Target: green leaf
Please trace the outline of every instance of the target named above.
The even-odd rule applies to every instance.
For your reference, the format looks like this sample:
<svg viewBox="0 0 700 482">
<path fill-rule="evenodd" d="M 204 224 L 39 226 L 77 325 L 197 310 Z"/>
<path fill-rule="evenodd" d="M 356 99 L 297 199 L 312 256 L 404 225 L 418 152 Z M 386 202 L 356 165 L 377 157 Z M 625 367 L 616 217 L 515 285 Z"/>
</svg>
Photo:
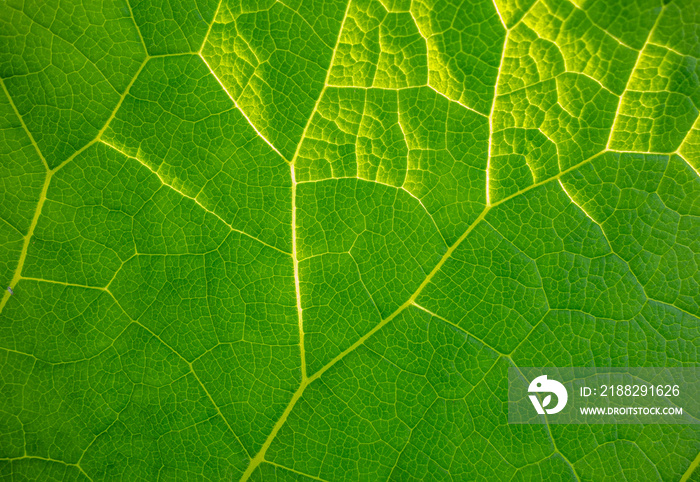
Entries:
<svg viewBox="0 0 700 482">
<path fill-rule="evenodd" d="M 697 366 L 700 361 L 700 6 L 694 1 L 609 0 L 356 0 L 334 1 L 6 0 L 0 4 L 0 282 L 4 288 L 0 309 L 0 477 L 10 480 L 694 480 L 700 475 L 700 429 L 695 425 L 507 425 L 507 372 L 509 366 Z"/>
</svg>

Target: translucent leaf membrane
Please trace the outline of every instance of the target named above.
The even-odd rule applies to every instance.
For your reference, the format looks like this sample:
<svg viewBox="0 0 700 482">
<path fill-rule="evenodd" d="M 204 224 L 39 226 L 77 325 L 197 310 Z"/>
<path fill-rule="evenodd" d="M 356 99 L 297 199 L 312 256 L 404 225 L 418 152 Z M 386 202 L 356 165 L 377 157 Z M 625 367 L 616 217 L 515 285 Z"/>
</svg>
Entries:
<svg viewBox="0 0 700 482">
<path fill-rule="evenodd" d="M 700 361 L 700 70 L 700 6 L 692 1 L 510 0 L 456 2 L 424 0 L 138 1 L 9 1 L 0 5 L 0 282 L 4 291 L 0 304 L 0 473 L 4 478 L 38 480 L 589 480 L 695 480 L 700 450 L 700 430 L 694 425 L 507 425 L 507 371 L 512 366 L 696 366 Z"/>
</svg>

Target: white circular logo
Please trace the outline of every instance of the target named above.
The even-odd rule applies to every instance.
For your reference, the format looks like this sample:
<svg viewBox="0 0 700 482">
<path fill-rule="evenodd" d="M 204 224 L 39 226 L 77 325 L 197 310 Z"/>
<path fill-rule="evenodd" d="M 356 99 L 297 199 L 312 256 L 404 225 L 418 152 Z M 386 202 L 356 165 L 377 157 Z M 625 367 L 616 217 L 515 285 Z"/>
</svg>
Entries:
<svg viewBox="0 0 700 482">
<path fill-rule="evenodd" d="M 533 380 L 529 385 L 528 392 L 533 393 L 550 393 L 543 400 L 541 405 L 537 395 L 531 394 L 529 397 L 538 414 L 555 414 L 559 412 L 566 406 L 568 399 L 568 394 L 564 385 L 557 381 L 548 379 L 546 375 L 541 375 Z M 551 393 L 555 394 L 557 398 L 557 404 L 552 408 L 546 408 L 550 403 L 552 398 Z"/>
</svg>

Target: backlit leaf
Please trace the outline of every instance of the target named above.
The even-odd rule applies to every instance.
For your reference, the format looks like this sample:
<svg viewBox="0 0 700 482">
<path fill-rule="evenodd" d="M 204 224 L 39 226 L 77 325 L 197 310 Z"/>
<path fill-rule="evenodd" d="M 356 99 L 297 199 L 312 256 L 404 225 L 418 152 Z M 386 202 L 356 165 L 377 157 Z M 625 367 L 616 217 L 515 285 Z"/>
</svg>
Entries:
<svg viewBox="0 0 700 482">
<path fill-rule="evenodd" d="M 4 480 L 698 480 L 700 428 L 696 425 L 507 425 L 507 371 L 510 366 L 696 366 L 700 359 L 700 2 L 689 0 L 96 0 L 5 0 L 0 3 L 0 335 L 0 477 Z"/>
</svg>

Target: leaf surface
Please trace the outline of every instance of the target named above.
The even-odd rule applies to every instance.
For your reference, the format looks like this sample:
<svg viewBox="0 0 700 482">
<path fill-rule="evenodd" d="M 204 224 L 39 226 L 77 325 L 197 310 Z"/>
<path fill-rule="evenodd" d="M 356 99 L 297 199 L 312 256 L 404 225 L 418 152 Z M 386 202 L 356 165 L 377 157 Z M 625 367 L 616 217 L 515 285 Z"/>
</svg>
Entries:
<svg viewBox="0 0 700 482">
<path fill-rule="evenodd" d="M 507 371 L 509 366 L 697 366 L 700 356 L 700 5 L 688 0 L 479 0 L 464 2 L 428 0 L 141 1 L 9 0 L 0 4 L 0 283 L 7 288 L 0 303 L 0 472 L 7 479 L 60 480 L 693 480 L 700 460 L 700 429 L 692 425 L 507 425 Z"/>
</svg>

